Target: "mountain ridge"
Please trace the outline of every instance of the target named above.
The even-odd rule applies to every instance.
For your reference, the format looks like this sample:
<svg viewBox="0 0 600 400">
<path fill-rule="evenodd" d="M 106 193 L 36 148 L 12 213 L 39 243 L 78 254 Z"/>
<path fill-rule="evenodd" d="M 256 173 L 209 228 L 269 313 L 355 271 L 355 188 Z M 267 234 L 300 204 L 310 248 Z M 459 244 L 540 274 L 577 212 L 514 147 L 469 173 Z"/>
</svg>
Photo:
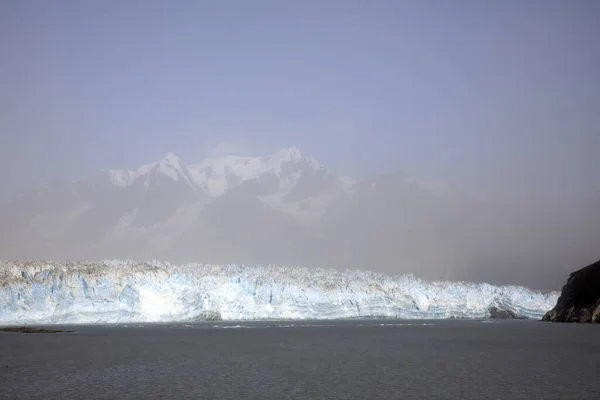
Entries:
<svg viewBox="0 0 600 400">
<path fill-rule="evenodd" d="M 393 172 L 358 181 L 337 174 L 315 159 L 292 147 L 264 156 L 228 156 L 208 158 L 198 163 L 184 165 L 174 153 L 166 153 L 166 157 L 128 169 L 105 169 L 75 181 L 63 181 L 28 191 L 0 207 L 0 259 L 166 259 L 177 263 L 250 264 L 273 264 L 342 269 L 374 269 L 387 274 L 413 273 L 423 279 L 474 280 L 499 284 L 517 283 L 544 289 L 557 288 L 570 266 L 565 261 L 571 256 L 571 265 L 590 255 L 568 256 L 554 262 L 546 255 L 549 241 L 545 238 L 544 221 L 532 219 L 531 215 L 497 207 L 450 186 L 421 181 L 401 172 Z M 549 276 L 542 276 L 534 269 L 549 262 L 555 268 Z M 571 229 L 553 239 L 553 244 L 571 237 Z M 523 230 L 523 218 L 529 218 L 530 230 Z"/>
</svg>

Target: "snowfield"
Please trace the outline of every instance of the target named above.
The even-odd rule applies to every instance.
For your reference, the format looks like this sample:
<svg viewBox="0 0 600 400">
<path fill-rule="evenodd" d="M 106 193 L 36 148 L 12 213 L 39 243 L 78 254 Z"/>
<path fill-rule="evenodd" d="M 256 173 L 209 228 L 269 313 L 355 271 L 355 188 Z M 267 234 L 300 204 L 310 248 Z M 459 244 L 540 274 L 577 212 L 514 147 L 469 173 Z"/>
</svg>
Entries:
<svg viewBox="0 0 600 400">
<path fill-rule="evenodd" d="M 519 286 L 497 286 L 459 282 L 427 282 L 410 275 L 392 277 L 367 271 L 340 271 L 276 266 L 262 267 L 239 265 L 205 265 L 191 264 L 178 266 L 154 261 L 143 263 L 127 261 L 81 262 L 4 262 L 0 263 L 0 325 L 35 324 L 161 322 L 177 322 L 205 320 L 314 319 L 366 318 L 370 317 L 420 319 L 466 318 L 473 319 L 490 317 L 490 307 L 511 311 L 521 317 L 538 319 L 556 304 L 559 292 L 544 294 Z"/>
</svg>

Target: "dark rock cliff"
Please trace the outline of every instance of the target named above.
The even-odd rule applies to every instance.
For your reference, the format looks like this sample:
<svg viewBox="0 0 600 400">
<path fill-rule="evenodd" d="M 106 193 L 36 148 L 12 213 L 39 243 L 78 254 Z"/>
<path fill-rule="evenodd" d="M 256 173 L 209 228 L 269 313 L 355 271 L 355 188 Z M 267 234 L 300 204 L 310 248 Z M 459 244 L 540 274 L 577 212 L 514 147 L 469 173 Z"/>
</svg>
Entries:
<svg viewBox="0 0 600 400">
<path fill-rule="evenodd" d="M 597 262 L 572 273 L 571 273 L 567 282 L 563 287 L 561 294 L 555 307 L 544 315 L 542 321 L 559 322 L 567 322 L 600 323 L 600 261 Z"/>
</svg>

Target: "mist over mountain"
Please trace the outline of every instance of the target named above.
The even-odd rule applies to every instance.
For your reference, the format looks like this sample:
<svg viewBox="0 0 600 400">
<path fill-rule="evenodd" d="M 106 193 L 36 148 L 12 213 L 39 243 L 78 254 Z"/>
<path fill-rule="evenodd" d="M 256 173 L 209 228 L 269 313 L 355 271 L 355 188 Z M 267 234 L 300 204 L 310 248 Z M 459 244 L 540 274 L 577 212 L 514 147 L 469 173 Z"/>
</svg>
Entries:
<svg viewBox="0 0 600 400">
<path fill-rule="evenodd" d="M 228 156 L 208 158 L 197 164 L 183 165 L 176 155 L 169 153 L 162 159 L 131 170 L 104 170 L 73 182 L 59 182 L 25 192 L 7 202 L 0 211 L 0 259 L 157 259 L 179 262 L 273 264 L 342 269 L 366 269 L 393 275 L 408 273 L 427 279 L 472 280 L 500 284 L 520 284 L 543 289 L 558 289 L 568 271 L 600 252 L 600 215 L 583 215 L 575 210 L 536 210 L 529 207 L 517 208 L 471 195 L 452 187 L 422 181 L 402 173 L 390 173 L 360 182 L 338 174 L 296 148 L 287 148 L 263 157 Z"/>
</svg>

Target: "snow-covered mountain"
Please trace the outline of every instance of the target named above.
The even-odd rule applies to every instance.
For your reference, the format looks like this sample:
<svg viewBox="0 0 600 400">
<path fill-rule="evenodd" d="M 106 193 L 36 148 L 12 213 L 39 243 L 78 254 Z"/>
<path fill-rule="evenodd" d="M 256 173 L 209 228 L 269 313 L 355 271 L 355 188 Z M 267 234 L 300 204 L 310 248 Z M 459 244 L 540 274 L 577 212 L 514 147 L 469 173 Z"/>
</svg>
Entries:
<svg viewBox="0 0 600 400">
<path fill-rule="evenodd" d="M 154 262 L 141 264 L 119 261 L 109 261 L 101 263 L 0 262 L 0 324 L 47 323 L 118 323 L 141 322 L 182 322 L 202 320 L 315 319 L 359 318 L 369 317 L 423 319 L 464 318 L 486 318 L 498 311 L 517 317 L 538 319 L 556 304 L 558 292 L 546 294 L 516 286 L 497 286 L 459 282 L 426 282 L 409 275 L 392 277 L 367 271 L 352 271 L 338 272 L 331 270 L 279 267 L 188 265 L 179 266 Z"/>
<path fill-rule="evenodd" d="M 108 170 L 107 173 L 112 184 L 117 187 L 125 188 L 134 184 L 139 181 L 143 181 L 143 185 L 146 192 L 153 184 L 157 184 L 158 177 L 167 177 L 176 182 L 182 180 L 189 185 L 191 189 L 195 191 L 198 188 L 193 184 L 188 175 L 181 166 L 179 158 L 172 153 L 168 153 L 165 158 L 158 161 L 143 165 L 133 171 L 119 170 Z"/>
<path fill-rule="evenodd" d="M 224 157 L 207 159 L 198 164 L 183 166 L 176 155 L 169 153 L 162 159 L 131 170 L 105 170 L 73 182 L 60 182 L 27 192 L 3 207 L 0 217 L 3 228 L 0 249 L 4 258 L 103 258 L 110 256 L 145 258 L 150 257 L 169 258 L 175 254 L 185 259 L 221 262 L 234 261 L 270 262 L 268 254 L 277 252 L 269 250 L 261 239 L 281 242 L 280 251 L 294 246 L 282 242 L 307 238 L 305 231 L 315 225 L 333 202 L 349 193 L 351 180 L 337 175 L 311 157 L 305 156 L 296 148 L 287 148 L 265 157 Z M 252 240 L 239 236 L 239 244 L 232 238 L 246 231 L 254 231 L 254 239 L 264 244 L 248 247 Z"/>
<path fill-rule="evenodd" d="M 586 255 L 575 241 L 577 229 L 549 225 L 544 216 L 506 209 L 477 200 L 448 186 L 424 182 L 401 173 L 390 173 L 359 182 L 337 174 L 318 161 L 293 147 L 265 156 L 249 157 L 229 156 L 212 158 L 190 165 L 183 165 L 177 156 L 169 153 L 163 159 L 128 170 L 104 170 L 72 182 L 59 182 L 26 192 L 0 207 L 0 259 L 162 259 L 178 263 L 197 262 L 216 264 L 272 264 L 343 269 L 364 269 L 393 274 L 412 273 L 424 279 L 472 279 L 500 284 L 515 283 L 546 289 L 560 287 L 572 264 L 582 264 Z M 550 247 L 559 244 L 566 248 L 563 259 L 554 259 Z M 558 233 L 548 242 L 548 229 Z M 539 271 L 547 267 L 551 274 L 541 275 Z"/>
<path fill-rule="evenodd" d="M 199 164 L 188 166 L 187 170 L 191 179 L 197 187 L 212 198 L 217 198 L 233 191 L 240 197 L 255 197 L 268 207 L 302 219 L 318 217 L 324 212 L 330 202 L 349 188 L 349 179 L 336 175 L 313 158 L 302 154 L 298 148 L 287 148 L 265 157 L 250 157 L 228 156 L 208 159 Z"/>
<path fill-rule="evenodd" d="M 260 181 L 269 176 L 291 180 L 299 177 L 304 173 L 312 173 L 326 168 L 311 157 L 304 156 L 297 148 L 288 148 L 266 157 L 251 157 L 229 156 L 205 159 L 201 164 L 188 166 L 187 169 L 196 185 L 204 190 L 213 197 L 217 197 L 247 181 Z M 294 172 L 295 176 L 291 177 L 289 172 Z"/>
</svg>

